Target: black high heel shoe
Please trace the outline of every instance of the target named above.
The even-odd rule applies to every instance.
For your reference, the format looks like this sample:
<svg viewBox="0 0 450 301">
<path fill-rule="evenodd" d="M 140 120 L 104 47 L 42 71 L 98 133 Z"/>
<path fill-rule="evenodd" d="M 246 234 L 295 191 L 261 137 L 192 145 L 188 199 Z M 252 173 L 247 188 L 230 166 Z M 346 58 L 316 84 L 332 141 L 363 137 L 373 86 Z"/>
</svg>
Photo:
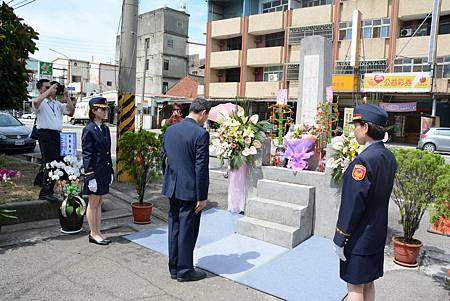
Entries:
<svg viewBox="0 0 450 301">
<path fill-rule="evenodd" d="M 110 244 L 108 242 L 104 240 L 98 241 L 94 239 L 90 234 L 89 236 L 89 241 L 90 243 L 94 243 L 100 245 L 106 245 Z"/>
</svg>

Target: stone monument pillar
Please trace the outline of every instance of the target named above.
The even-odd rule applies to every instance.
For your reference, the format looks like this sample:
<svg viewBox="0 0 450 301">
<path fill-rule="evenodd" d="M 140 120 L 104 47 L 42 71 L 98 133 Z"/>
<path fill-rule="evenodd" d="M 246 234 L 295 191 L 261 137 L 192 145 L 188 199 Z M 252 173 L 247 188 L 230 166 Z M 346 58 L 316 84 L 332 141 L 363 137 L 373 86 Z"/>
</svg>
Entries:
<svg viewBox="0 0 450 301">
<path fill-rule="evenodd" d="M 322 102 L 326 101 L 326 87 L 332 86 L 332 42 L 328 39 L 321 36 L 311 36 L 303 39 L 301 43 L 299 77 L 299 92 L 297 104 L 296 119 L 296 124 L 314 124 L 317 110 L 317 108 Z"/>
</svg>

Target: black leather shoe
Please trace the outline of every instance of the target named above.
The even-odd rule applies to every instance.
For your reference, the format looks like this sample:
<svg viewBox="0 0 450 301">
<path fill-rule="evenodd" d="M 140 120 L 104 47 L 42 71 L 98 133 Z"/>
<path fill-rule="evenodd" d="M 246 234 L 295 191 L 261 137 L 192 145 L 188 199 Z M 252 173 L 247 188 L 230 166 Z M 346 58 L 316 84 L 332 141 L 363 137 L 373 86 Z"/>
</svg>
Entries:
<svg viewBox="0 0 450 301">
<path fill-rule="evenodd" d="M 90 243 L 94 243 L 100 245 L 108 245 L 109 243 L 104 240 L 98 241 L 94 239 L 90 234 L 89 237 L 89 241 Z"/>
<path fill-rule="evenodd" d="M 178 282 L 197 281 L 206 278 L 206 274 L 205 272 L 194 269 L 191 270 L 181 277 L 178 277 L 177 280 Z"/>
<path fill-rule="evenodd" d="M 109 245 L 112 241 L 109 239 L 104 239 L 103 241 L 108 243 Z"/>
<path fill-rule="evenodd" d="M 170 275 L 171 279 L 176 280 L 177 280 L 177 275 L 172 274 Z"/>
<path fill-rule="evenodd" d="M 45 200 L 49 202 L 50 203 L 58 203 L 59 201 L 55 196 L 51 195 L 42 195 L 44 196 L 39 196 L 40 201 L 41 200 Z"/>
</svg>

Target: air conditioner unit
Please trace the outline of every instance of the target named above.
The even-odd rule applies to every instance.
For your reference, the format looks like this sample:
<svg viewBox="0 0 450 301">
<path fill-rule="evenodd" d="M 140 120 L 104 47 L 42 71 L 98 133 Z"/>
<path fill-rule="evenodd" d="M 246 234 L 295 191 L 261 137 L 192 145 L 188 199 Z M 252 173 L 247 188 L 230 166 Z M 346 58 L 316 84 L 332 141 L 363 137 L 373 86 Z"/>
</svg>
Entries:
<svg viewBox="0 0 450 301">
<path fill-rule="evenodd" d="M 268 77 L 268 81 L 270 82 L 274 82 L 278 81 L 278 74 L 269 74 Z"/>
<path fill-rule="evenodd" d="M 400 35 L 402 37 L 407 37 L 412 36 L 413 32 L 412 28 L 403 28 L 402 30 L 401 28 Z"/>
</svg>

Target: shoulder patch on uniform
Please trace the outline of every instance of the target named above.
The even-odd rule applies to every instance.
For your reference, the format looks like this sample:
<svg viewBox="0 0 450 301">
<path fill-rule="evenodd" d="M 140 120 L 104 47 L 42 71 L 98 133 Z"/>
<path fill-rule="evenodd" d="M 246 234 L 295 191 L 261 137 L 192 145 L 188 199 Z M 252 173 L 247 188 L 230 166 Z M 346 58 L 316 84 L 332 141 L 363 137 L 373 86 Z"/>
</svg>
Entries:
<svg viewBox="0 0 450 301">
<path fill-rule="evenodd" d="M 360 181 L 364 179 L 366 174 L 366 167 L 362 165 L 358 164 L 356 164 L 353 169 L 352 174 L 353 179 L 357 180 L 355 181 Z"/>
</svg>

